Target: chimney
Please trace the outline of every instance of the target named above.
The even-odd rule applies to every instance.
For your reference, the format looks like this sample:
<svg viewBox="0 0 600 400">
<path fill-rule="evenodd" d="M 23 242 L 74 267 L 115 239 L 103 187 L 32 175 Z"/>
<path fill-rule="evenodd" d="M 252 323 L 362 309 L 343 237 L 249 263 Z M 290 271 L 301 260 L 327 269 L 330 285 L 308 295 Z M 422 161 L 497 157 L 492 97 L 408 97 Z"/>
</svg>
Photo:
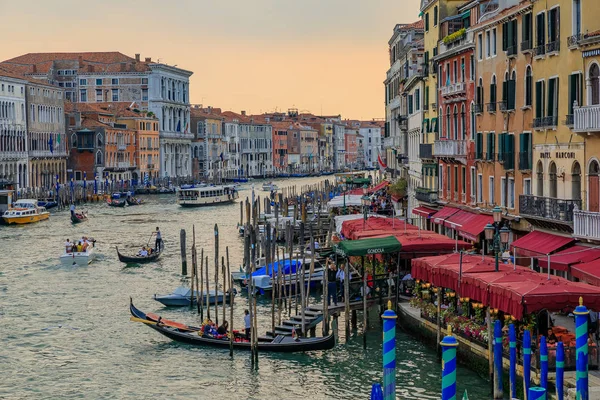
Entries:
<svg viewBox="0 0 600 400">
<path fill-rule="evenodd" d="M 94 66 L 90 64 L 88 64 L 88 72 L 94 72 Z"/>
<path fill-rule="evenodd" d="M 125 62 L 121 62 L 120 65 L 120 70 L 121 72 L 125 72 L 126 71 L 126 67 L 127 63 Z"/>
<path fill-rule="evenodd" d="M 146 63 L 148 63 L 152 62 L 151 57 L 146 57 L 145 60 Z"/>
<path fill-rule="evenodd" d="M 140 60 L 140 55 L 141 54 L 137 53 L 135 55 L 135 59 L 138 63 Z"/>
<path fill-rule="evenodd" d="M 242 110 L 241 113 L 242 116 L 246 116 L 246 111 Z"/>
<path fill-rule="evenodd" d="M 81 55 L 79 55 L 78 58 L 79 67 L 81 68 L 83 64 L 83 56 Z"/>
</svg>

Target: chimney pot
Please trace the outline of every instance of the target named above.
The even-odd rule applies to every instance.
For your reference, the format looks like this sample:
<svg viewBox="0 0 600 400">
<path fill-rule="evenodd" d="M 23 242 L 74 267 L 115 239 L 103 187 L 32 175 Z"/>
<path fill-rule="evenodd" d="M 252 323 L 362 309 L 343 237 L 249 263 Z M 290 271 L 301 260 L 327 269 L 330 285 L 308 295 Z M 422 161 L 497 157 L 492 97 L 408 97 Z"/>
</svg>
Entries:
<svg viewBox="0 0 600 400">
<path fill-rule="evenodd" d="M 139 62 L 140 60 L 140 54 L 138 53 L 136 53 L 135 56 L 136 61 Z"/>
<path fill-rule="evenodd" d="M 152 62 L 151 57 L 146 57 L 145 60 L 146 63 L 148 63 Z"/>
</svg>

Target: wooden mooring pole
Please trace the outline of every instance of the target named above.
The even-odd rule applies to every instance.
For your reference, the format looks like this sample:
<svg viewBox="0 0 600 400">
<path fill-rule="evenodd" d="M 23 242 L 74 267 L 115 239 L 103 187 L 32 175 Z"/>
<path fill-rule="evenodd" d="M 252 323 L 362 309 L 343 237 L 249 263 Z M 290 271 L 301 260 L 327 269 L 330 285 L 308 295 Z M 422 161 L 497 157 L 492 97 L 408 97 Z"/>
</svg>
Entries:
<svg viewBox="0 0 600 400">
<path fill-rule="evenodd" d="M 182 268 L 182 275 L 187 276 L 187 266 L 186 245 L 186 233 L 185 229 L 181 229 L 180 232 L 180 248 L 181 252 Z"/>
</svg>

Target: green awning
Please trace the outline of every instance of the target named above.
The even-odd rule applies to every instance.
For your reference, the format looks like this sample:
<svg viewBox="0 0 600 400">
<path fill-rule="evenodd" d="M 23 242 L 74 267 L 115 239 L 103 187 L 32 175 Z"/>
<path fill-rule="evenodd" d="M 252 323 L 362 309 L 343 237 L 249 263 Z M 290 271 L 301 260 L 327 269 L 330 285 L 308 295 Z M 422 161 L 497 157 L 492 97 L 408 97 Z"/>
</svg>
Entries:
<svg viewBox="0 0 600 400">
<path fill-rule="evenodd" d="M 423 121 L 423 126 L 422 131 L 425 132 L 429 132 L 429 119 L 425 118 Z"/>
<path fill-rule="evenodd" d="M 348 179 L 346 180 L 346 184 L 357 185 L 362 185 L 367 184 L 367 185 L 371 184 L 371 179 L 369 178 L 357 178 L 355 179 Z"/>
<path fill-rule="evenodd" d="M 336 253 L 344 257 L 355 256 L 363 256 L 377 254 L 382 254 L 399 252 L 401 249 L 401 245 L 397 238 L 393 236 L 382 238 L 377 238 L 357 240 L 346 240 L 339 243 L 335 246 Z"/>
<path fill-rule="evenodd" d="M 418 16 L 419 17 L 421 17 L 425 14 L 421 11 Z"/>
<path fill-rule="evenodd" d="M 461 13 L 461 17 L 464 18 L 462 19 L 470 17 L 471 13 L 471 10 L 468 10 L 462 14 Z"/>
</svg>

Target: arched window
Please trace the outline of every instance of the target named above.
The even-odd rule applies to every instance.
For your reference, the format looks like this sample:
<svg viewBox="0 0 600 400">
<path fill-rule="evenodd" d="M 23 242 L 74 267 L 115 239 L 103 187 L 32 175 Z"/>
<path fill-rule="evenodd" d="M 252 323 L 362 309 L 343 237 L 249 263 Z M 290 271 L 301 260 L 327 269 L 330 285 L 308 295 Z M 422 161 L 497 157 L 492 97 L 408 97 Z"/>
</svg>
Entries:
<svg viewBox="0 0 600 400">
<path fill-rule="evenodd" d="M 101 151 L 97 151 L 96 156 L 96 163 L 97 165 L 101 165 L 102 163 L 102 153 Z"/>
<path fill-rule="evenodd" d="M 479 112 L 481 112 L 483 108 L 484 98 L 483 81 L 481 77 L 480 76 L 479 81 L 476 96 L 476 103 L 479 107 Z"/>
<path fill-rule="evenodd" d="M 581 169 L 580 165 L 577 161 L 573 164 L 572 171 L 572 196 L 571 198 L 575 200 L 580 200 L 581 198 Z"/>
<path fill-rule="evenodd" d="M 456 105 L 454 106 L 453 115 L 453 134 L 452 138 L 455 140 L 459 139 L 458 138 L 458 109 Z"/>
<path fill-rule="evenodd" d="M 494 76 L 493 74 L 490 86 L 490 109 L 487 111 L 494 111 L 496 110 L 497 94 L 497 82 L 495 74 Z"/>
<path fill-rule="evenodd" d="M 551 161 L 549 169 L 549 197 L 554 198 L 558 197 L 557 196 L 557 168 L 555 163 Z"/>
<path fill-rule="evenodd" d="M 465 111 L 465 107 L 464 102 L 461 107 L 461 130 L 462 134 L 461 135 L 461 139 L 464 140 L 467 138 L 466 116 Z"/>
<path fill-rule="evenodd" d="M 544 196 L 544 174 L 542 161 L 538 161 L 536 169 L 537 185 L 536 195 L 540 197 Z"/>
<path fill-rule="evenodd" d="M 591 65 L 589 72 L 590 88 L 591 92 L 590 95 L 590 99 L 591 105 L 596 105 L 600 104 L 600 69 L 596 63 Z"/>
<path fill-rule="evenodd" d="M 531 66 L 527 66 L 526 70 L 525 79 L 525 106 L 531 106 L 532 104 L 532 94 L 533 88 L 532 73 Z"/>
<path fill-rule="evenodd" d="M 500 107 L 504 107 L 504 110 L 508 109 L 507 103 L 508 99 L 508 81 L 509 77 L 508 72 L 505 72 L 502 90 L 502 101 L 503 105 Z"/>
<path fill-rule="evenodd" d="M 102 147 L 103 145 L 103 139 L 102 134 L 98 133 L 97 136 L 96 140 L 97 144 L 97 147 Z"/>
<path fill-rule="evenodd" d="M 600 165 L 597 160 L 592 160 L 589 166 L 588 183 L 588 210 L 594 212 L 600 212 Z"/>
</svg>

